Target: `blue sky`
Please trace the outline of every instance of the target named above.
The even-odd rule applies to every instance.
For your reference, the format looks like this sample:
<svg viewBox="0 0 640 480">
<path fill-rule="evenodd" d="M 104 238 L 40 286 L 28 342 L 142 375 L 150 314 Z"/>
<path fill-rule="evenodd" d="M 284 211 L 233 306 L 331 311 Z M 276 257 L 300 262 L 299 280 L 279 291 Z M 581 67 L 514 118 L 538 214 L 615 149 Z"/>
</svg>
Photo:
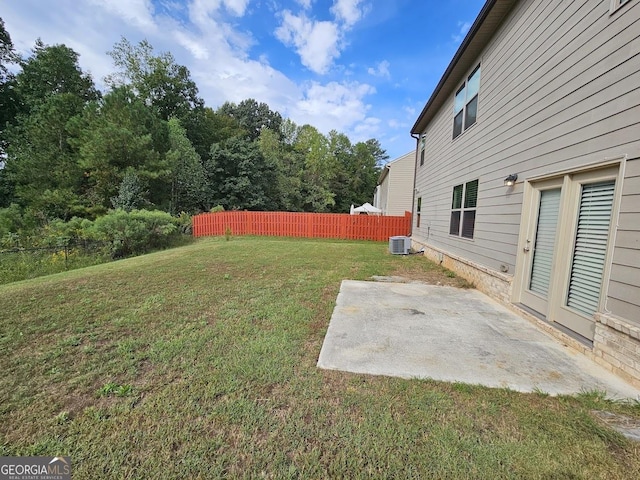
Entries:
<svg viewBox="0 0 640 480">
<path fill-rule="evenodd" d="M 18 51 L 26 56 L 38 36 L 47 44 L 63 43 L 80 53 L 80 66 L 91 74 L 102 91 L 104 76 L 114 71 L 108 52 L 122 36 L 134 43 L 146 38 L 158 52 L 170 51 L 178 63 L 188 67 L 207 105 L 215 109 L 226 101 L 238 102 L 250 97 L 263 102 L 299 124 L 310 123 L 325 133 L 332 129 L 345 133 L 354 141 L 378 138 L 392 160 L 413 149 L 416 145 L 408 132 L 483 4 L 483 0 L 87 0 L 0 0 L 0 13 Z"/>
</svg>

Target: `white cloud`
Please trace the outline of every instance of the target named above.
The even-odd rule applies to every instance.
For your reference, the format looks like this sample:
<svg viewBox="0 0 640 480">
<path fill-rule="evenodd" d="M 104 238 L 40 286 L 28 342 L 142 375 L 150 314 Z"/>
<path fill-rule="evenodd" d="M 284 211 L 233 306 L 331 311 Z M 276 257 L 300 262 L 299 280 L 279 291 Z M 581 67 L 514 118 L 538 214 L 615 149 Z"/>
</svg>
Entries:
<svg viewBox="0 0 640 480">
<path fill-rule="evenodd" d="M 334 21 L 319 21 L 310 18 L 303 12 L 298 15 L 293 14 L 289 9 L 281 12 L 282 23 L 275 31 L 275 35 L 284 45 L 295 48 L 296 52 L 300 57 L 301 63 L 315 73 L 324 74 L 328 72 L 335 59 L 339 58 L 341 52 L 345 45 L 345 34 L 364 16 L 365 12 L 360 6 L 361 0 L 335 0 L 330 12 L 334 17 Z M 304 10 L 308 10 L 313 0 L 297 0 Z"/>
<path fill-rule="evenodd" d="M 194 33 L 199 39 L 195 39 L 192 32 L 197 29 L 175 25 L 174 29 L 184 30 L 184 35 L 190 38 L 189 42 L 179 38 L 181 45 L 188 49 L 197 59 L 205 52 L 210 52 L 215 48 L 224 50 L 235 49 L 238 55 L 244 56 L 246 51 L 254 42 L 249 34 L 235 29 L 230 25 L 223 22 L 218 18 L 220 7 L 224 4 L 229 8 L 234 4 L 234 13 L 242 14 L 246 8 L 247 0 L 238 0 L 236 5 L 230 0 L 193 0 L 188 9 L 189 20 L 201 31 Z M 209 58 L 207 54 L 204 58 Z"/>
<path fill-rule="evenodd" d="M 101 8 L 120 17 L 131 26 L 136 27 L 147 33 L 156 31 L 156 24 L 153 18 L 153 6 L 151 0 L 89 0 L 89 3 Z"/>
<path fill-rule="evenodd" d="M 296 0 L 296 4 L 297 2 L 302 8 L 306 10 L 310 9 L 312 4 L 312 0 Z"/>
<path fill-rule="evenodd" d="M 355 141 L 358 141 L 366 139 L 375 137 L 379 130 L 379 126 L 381 123 L 381 119 L 373 117 L 369 117 L 355 126 L 354 131 L 356 135 Z"/>
<path fill-rule="evenodd" d="M 455 43 L 461 43 L 464 38 L 468 32 L 471 26 L 471 22 L 465 22 L 459 21 L 458 24 L 459 30 L 456 34 L 452 35 L 452 39 L 453 39 Z"/>
<path fill-rule="evenodd" d="M 176 12 L 180 12 L 183 10 L 184 6 L 182 3 L 176 0 L 159 0 L 159 4 L 165 9 L 169 11 Z"/>
<path fill-rule="evenodd" d="M 240 17 L 244 15 L 249 0 L 192 0 L 188 7 L 191 20 L 198 24 L 206 23 L 210 16 L 224 6 L 228 12 L 238 17 Z"/>
<path fill-rule="evenodd" d="M 414 107 L 408 106 L 404 106 L 403 109 L 409 116 L 415 116 L 416 112 L 416 110 Z"/>
<path fill-rule="evenodd" d="M 387 120 L 387 124 L 390 128 L 395 130 L 400 129 L 404 131 L 406 131 L 410 128 L 412 124 L 405 120 L 406 121 L 401 121 L 397 119 L 393 119 Z"/>
<path fill-rule="evenodd" d="M 234 13 L 237 17 L 243 16 L 246 10 L 249 0 L 223 0 L 222 2 L 225 6 L 228 11 Z"/>
<path fill-rule="evenodd" d="M 379 77 L 390 78 L 390 70 L 389 72 L 390 63 L 384 59 L 383 61 L 379 62 L 375 68 L 371 67 L 366 71 L 371 75 Z"/>
<path fill-rule="evenodd" d="M 209 58 L 209 52 L 207 48 L 200 42 L 195 38 L 183 31 L 176 30 L 174 34 L 176 41 L 191 53 L 195 59 L 201 60 L 205 60 Z"/>
<path fill-rule="evenodd" d="M 338 48 L 339 34 L 336 24 L 332 22 L 311 20 L 304 14 L 297 16 L 286 10 L 282 14 L 283 24 L 274 31 L 277 38 L 287 46 L 294 46 L 301 59 L 302 64 L 314 72 L 322 74 L 327 72 L 335 58 L 339 56 L 340 52 Z"/>
<path fill-rule="evenodd" d="M 126 37 L 133 45 L 146 38 L 158 53 L 170 51 L 178 64 L 188 67 L 202 97 L 208 106 L 216 108 L 226 101 L 238 102 L 250 98 L 267 103 L 270 107 L 299 124 L 309 123 L 325 133 L 333 129 L 343 132 L 354 141 L 374 137 L 373 129 L 384 130 L 381 123 L 370 115 L 371 103 L 368 99 L 376 92 L 372 86 L 354 81 L 312 82 L 297 83 L 268 63 L 268 57 L 259 52 L 253 59 L 247 46 L 252 39 L 236 27 L 224 23 L 223 9 L 228 7 L 230 2 L 194 0 L 179 11 L 188 18 L 172 18 L 168 15 L 178 7 L 171 0 L 153 10 L 149 1 L 135 0 L 130 3 L 138 18 L 124 11 L 125 0 L 56 0 L 56 12 L 39 8 L 41 0 L 22 0 L 3 4 L 2 16 L 16 46 L 26 55 L 39 35 L 48 44 L 64 43 L 81 54 L 79 61 L 83 71 L 91 71 L 99 89 L 104 90 L 103 77 L 114 71 L 111 60 L 106 54 L 121 37 Z M 325 67 L 319 60 L 315 67 L 326 69 L 336 56 L 338 40 L 324 44 L 319 40 L 306 46 L 305 55 L 313 58 L 313 48 L 318 48 L 317 58 L 323 59 L 322 49 L 335 49 L 334 53 L 325 57 Z M 336 38 L 337 23 L 325 22 L 332 25 L 328 37 Z M 243 1 L 236 4 L 238 13 L 247 2 Z M 316 38 L 310 32 L 309 38 Z"/>
<path fill-rule="evenodd" d="M 365 120 L 370 106 L 364 100 L 366 96 L 375 93 L 375 88 L 369 85 L 356 82 L 330 82 L 324 85 L 317 82 L 311 82 L 305 88 L 302 98 L 297 101 L 292 112 L 295 121 L 312 124 L 322 131 L 328 131 L 332 129 L 345 130 L 357 123 Z"/>
<path fill-rule="evenodd" d="M 353 25 L 362 18 L 364 13 L 362 8 L 359 7 L 362 0 L 335 0 L 334 4 L 331 8 L 331 12 L 335 15 L 336 19 L 342 21 L 348 27 Z"/>
</svg>

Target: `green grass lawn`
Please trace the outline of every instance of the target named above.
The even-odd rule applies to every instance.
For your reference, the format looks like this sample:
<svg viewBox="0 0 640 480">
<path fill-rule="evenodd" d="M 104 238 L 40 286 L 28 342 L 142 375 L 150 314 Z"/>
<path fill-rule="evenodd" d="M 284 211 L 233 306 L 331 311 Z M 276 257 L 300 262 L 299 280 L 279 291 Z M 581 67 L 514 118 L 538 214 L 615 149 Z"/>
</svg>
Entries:
<svg viewBox="0 0 640 480">
<path fill-rule="evenodd" d="M 599 423 L 591 413 L 598 408 L 640 417 L 639 405 L 613 403 L 594 393 L 573 397 L 553 397 L 457 384 L 369 376 L 319 370 L 315 366 L 342 279 L 367 279 L 373 275 L 398 274 L 427 281 L 465 286 L 422 257 L 389 256 L 385 243 L 246 238 L 209 238 L 177 249 L 0 286 L 0 455 L 70 455 L 75 478 L 422 478 L 534 478 L 547 479 L 640 478 L 640 447 Z"/>
</svg>

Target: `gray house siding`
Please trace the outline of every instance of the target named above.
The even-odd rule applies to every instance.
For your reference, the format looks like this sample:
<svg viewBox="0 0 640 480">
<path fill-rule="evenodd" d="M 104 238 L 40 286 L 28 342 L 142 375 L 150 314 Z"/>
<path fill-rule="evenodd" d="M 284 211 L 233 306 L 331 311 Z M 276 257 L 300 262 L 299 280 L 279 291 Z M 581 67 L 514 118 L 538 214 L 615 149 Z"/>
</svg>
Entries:
<svg viewBox="0 0 640 480">
<path fill-rule="evenodd" d="M 385 167 L 381 175 L 380 188 L 378 191 L 379 199 L 379 206 L 383 211 L 383 215 L 396 216 L 404 216 L 406 211 L 411 211 L 413 196 L 412 190 L 414 174 L 414 166 L 415 152 L 412 151 L 388 163 Z"/>
<path fill-rule="evenodd" d="M 578 167 L 622 154 L 632 159 L 640 156 L 640 2 L 635 1 L 613 15 L 609 14 L 609 1 L 553 2 L 532 0 L 519 2 L 477 59 L 481 69 L 477 123 L 452 141 L 454 92 L 426 128 L 426 164 L 417 169 L 415 198 L 422 197 L 422 223 L 413 233 L 415 239 L 493 270 L 514 273 L 523 196 L 522 182 L 509 189 L 503 185 L 504 177 L 516 172 L 520 180 Z M 453 186 L 479 178 L 479 187 L 474 238 L 470 240 L 448 235 Z M 640 225 L 639 214 L 621 212 L 621 221 L 627 216 L 630 224 Z"/>
<path fill-rule="evenodd" d="M 583 0 L 571 2 L 551 2 L 540 0 L 488 0 L 411 131 L 425 138 L 425 164 L 416 168 L 414 203 L 422 197 L 421 225 L 413 228 L 412 239 L 429 256 L 474 282 L 477 287 L 537 322 L 539 326 L 635 384 L 640 385 L 640 0 L 630 0 L 611 13 L 609 0 Z M 473 239 L 449 234 L 454 187 L 479 180 Z M 454 96 L 477 65 L 481 65 L 476 122 L 453 140 Z M 510 188 L 503 183 L 508 175 L 517 173 L 518 181 Z M 559 198 L 542 212 L 543 198 Z M 533 283 L 535 264 L 536 279 L 543 278 L 541 289 Z M 543 243 L 536 247 L 538 233 Z"/>
<path fill-rule="evenodd" d="M 607 296 L 606 308 L 615 315 L 632 321 L 640 325 L 640 202 L 640 159 L 627 162 L 617 231 L 609 285 Z"/>
</svg>

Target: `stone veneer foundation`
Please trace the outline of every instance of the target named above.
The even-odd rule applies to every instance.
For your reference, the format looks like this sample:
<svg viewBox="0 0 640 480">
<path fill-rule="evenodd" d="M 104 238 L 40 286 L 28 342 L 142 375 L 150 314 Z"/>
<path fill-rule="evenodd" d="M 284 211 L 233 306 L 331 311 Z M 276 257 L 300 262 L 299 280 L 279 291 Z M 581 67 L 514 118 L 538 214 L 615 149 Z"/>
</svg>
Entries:
<svg viewBox="0 0 640 480">
<path fill-rule="evenodd" d="M 504 304 L 510 304 L 512 289 L 512 276 L 497 272 L 460 257 L 455 256 L 435 248 L 412 239 L 412 249 L 417 250 L 424 249 L 424 256 L 450 270 L 473 284 L 476 289 L 499 301 Z"/>
<path fill-rule="evenodd" d="M 420 242 L 412 238 L 412 249 L 417 250 L 424 249 L 424 256 L 450 270 L 473 284 L 475 288 L 493 298 L 511 310 L 535 324 L 541 329 L 564 344 L 582 353 L 594 361 L 638 388 L 640 388 L 640 328 L 629 324 L 623 319 L 604 314 L 596 314 L 595 334 L 592 347 L 558 329 L 548 322 L 519 307 L 511 302 L 513 276 L 497 272 L 475 263 Z"/>
<path fill-rule="evenodd" d="M 636 386 L 640 387 L 640 328 L 631 325 L 626 321 L 611 315 L 598 313 L 596 317 L 594 344 L 593 351 L 596 362 L 604 366 Z"/>
</svg>

